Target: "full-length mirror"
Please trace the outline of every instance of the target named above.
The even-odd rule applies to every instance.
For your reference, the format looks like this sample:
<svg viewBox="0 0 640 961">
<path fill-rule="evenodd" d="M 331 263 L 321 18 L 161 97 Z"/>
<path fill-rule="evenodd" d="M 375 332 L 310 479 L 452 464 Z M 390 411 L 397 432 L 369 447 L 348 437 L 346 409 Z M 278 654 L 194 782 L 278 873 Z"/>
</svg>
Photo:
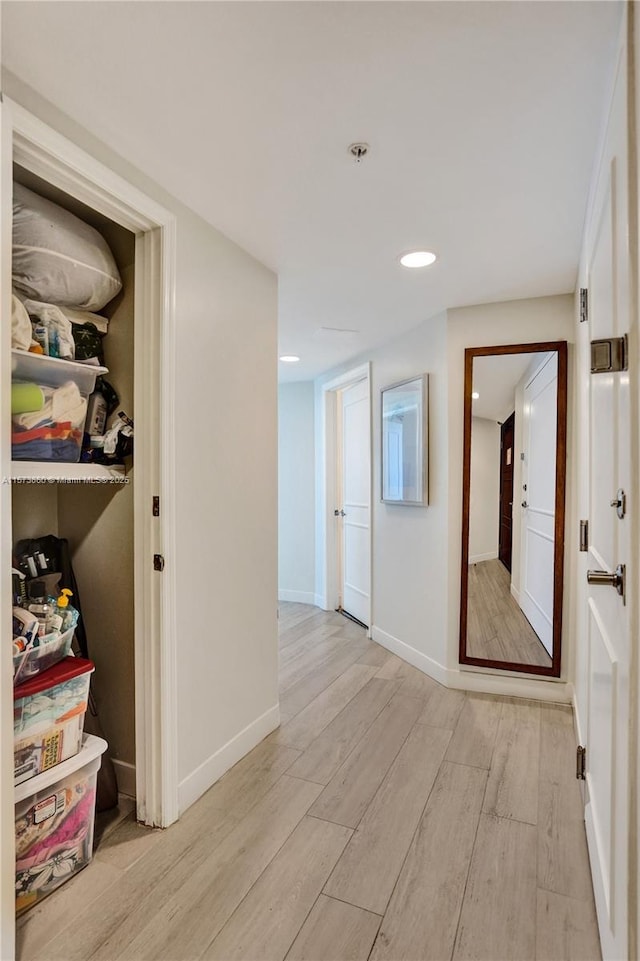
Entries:
<svg viewBox="0 0 640 961">
<path fill-rule="evenodd" d="M 566 450 L 567 342 L 542 343 L 467 349 L 465 359 L 462 563 L 460 629 L 460 663 L 551 676 L 560 676 L 561 653 Z"/>
</svg>

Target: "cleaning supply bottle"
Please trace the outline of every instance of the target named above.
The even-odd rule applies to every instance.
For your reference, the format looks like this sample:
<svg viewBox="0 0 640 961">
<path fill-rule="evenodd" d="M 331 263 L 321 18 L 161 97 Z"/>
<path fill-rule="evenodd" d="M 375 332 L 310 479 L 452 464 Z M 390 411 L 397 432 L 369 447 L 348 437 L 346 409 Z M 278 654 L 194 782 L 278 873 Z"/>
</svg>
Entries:
<svg viewBox="0 0 640 961">
<path fill-rule="evenodd" d="M 57 599 L 56 607 L 51 619 L 51 626 L 53 630 L 64 631 L 65 617 L 69 603 L 69 598 L 74 595 L 69 589 L 63 588 Z"/>
</svg>

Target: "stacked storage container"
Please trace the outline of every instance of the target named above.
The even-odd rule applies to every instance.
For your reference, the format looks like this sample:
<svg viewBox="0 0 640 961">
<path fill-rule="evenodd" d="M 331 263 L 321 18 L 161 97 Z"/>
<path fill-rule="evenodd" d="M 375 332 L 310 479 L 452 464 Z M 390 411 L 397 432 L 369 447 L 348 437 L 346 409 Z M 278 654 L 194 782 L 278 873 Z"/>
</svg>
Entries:
<svg viewBox="0 0 640 961">
<path fill-rule="evenodd" d="M 81 750 L 75 756 L 18 785 L 15 797 L 16 857 L 16 910 L 18 914 L 33 906 L 87 865 L 92 857 L 97 773 L 107 744 L 100 738 L 85 734 Z"/>
<path fill-rule="evenodd" d="M 94 824 L 96 780 L 102 754 L 108 745 L 104 740 L 82 733 L 88 701 L 90 678 L 95 666 L 88 659 L 69 657 L 14 688 L 14 759 L 16 850 L 16 912 L 20 913 L 36 903 L 75 874 L 91 860 Z"/>
</svg>

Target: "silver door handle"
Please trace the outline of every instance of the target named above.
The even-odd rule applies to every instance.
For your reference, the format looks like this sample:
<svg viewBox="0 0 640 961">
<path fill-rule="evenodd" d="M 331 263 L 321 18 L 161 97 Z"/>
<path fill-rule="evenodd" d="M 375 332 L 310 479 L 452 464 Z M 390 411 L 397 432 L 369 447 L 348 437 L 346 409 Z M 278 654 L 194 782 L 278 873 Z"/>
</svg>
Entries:
<svg viewBox="0 0 640 961">
<path fill-rule="evenodd" d="M 626 566 L 620 563 L 613 573 L 599 570 L 587 570 L 587 580 L 589 584 L 610 586 L 614 587 L 623 599 L 623 603 L 626 603 L 626 593 L 625 589 L 626 571 Z"/>
</svg>

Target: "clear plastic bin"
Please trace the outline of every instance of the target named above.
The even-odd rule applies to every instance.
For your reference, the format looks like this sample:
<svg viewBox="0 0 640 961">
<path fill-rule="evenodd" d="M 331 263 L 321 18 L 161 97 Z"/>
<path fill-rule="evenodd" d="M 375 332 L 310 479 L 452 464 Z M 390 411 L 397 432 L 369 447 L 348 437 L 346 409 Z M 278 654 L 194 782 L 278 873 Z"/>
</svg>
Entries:
<svg viewBox="0 0 640 961">
<path fill-rule="evenodd" d="M 14 687 L 20 684 L 50 668 L 67 656 L 70 652 L 76 625 L 61 634 L 49 634 L 39 638 L 38 647 L 13 655 Z"/>
<path fill-rule="evenodd" d="M 95 667 L 89 659 L 68 657 L 55 666 L 31 679 L 14 690 L 14 782 L 17 786 L 77 754 L 81 747 L 85 713 L 87 708 L 91 675 Z"/>
<path fill-rule="evenodd" d="M 88 397 L 94 390 L 96 377 L 109 372 L 107 368 L 30 353 L 13 348 L 12 353 L 12 382 L 31 383 L 41 387 L 56 389 L 71 381 L 76 385 L 81 396 L 81 400 L 77 407 L 75 416 L 69 420 L 64 419 L 45 427 L 36 427 L 30 431 L 16 429 L 12 434 L 12 459 L 18 461 L 35 461 L 69 463 L 78 463 L 81 452 Z"/>
<path fill-rule="evenodd" d="M 96 378 L 101 375 L 108 373 L 108 368 L 89 364 L 85 364 L 12 348 L 12 380 L 32 382 L 55 388 L 61 386 L 69 380 L 75 381 L 82 395 L 87 397 L 94 391 Z"/>
<path fill-rule="evenodd" d="M 19 914 L 39 903 L 42 899 L 76 874 L 91 861 L 94 829 L 96 782 L 102 754 L 108 745 L 102 738 L 85 735 L 80 753 L 52 769 L 17 787 L 15 809 L 16 851 L 15 889 L 16 893 L 16 913 Z"/>
</svg>

